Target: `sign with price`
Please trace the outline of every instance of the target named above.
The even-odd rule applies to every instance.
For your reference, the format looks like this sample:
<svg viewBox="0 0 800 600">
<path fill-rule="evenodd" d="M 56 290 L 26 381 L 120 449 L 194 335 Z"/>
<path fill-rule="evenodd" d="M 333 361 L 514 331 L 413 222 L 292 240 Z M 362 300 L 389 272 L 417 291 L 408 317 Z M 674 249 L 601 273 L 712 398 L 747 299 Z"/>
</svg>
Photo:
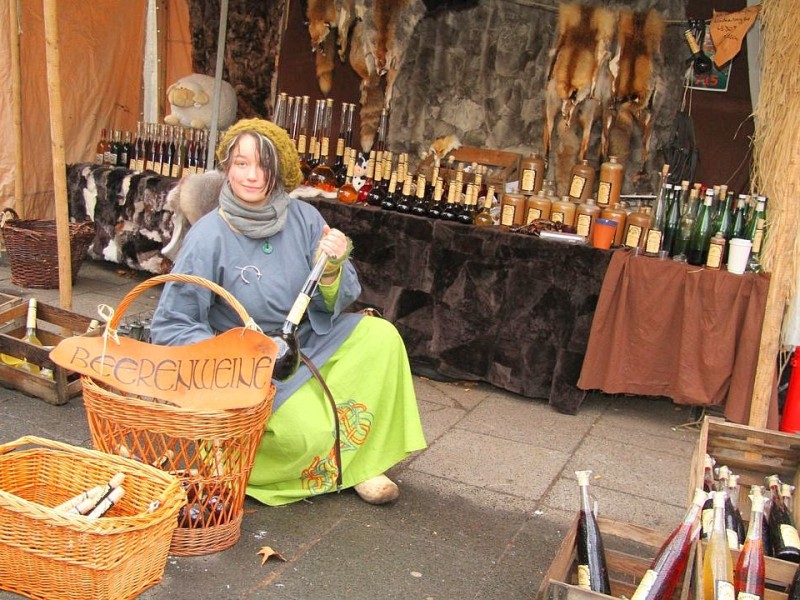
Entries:
<svg viewBox="0 0 800 600">
<path fill-rule="evenodd" d="M 732 64 L 732 60 L 720 70 L 713 62 L 713 58 L 716 50 L 711 37 L 708 23 L 707 22 L 702 47 L 703 52 L 711 58 L 713 66 L 710 72 L 702 74 L 697 74 L 692 70 L 690 76 L 690 88 L 699 90 L 723 92 L 727 91 Z"/>
</svg>

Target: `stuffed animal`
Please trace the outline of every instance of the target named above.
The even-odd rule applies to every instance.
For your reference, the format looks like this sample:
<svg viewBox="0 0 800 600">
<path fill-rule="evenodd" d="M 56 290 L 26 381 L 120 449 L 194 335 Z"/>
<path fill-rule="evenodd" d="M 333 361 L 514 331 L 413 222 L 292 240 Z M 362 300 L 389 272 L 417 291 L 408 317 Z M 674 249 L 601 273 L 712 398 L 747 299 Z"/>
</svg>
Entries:
<svg viewBox="0 0 800 600">
<path fill-rule="evenodd" d="M 205 129 L 210 127 L 212 119 L 212 103 L 215 81 L 213 77 L 194 73 L 180 79 L 169 87 L 167 91 L 167 97 L 170 104 L 170 114 L 164 118 L 165 123 L 198 129 Z M 236 121 L 237 105 L 236 92 L 230 83 L 221 80 L 221 87 L 218 120 L 218 129 L 224 130 Z"/>
</svg>

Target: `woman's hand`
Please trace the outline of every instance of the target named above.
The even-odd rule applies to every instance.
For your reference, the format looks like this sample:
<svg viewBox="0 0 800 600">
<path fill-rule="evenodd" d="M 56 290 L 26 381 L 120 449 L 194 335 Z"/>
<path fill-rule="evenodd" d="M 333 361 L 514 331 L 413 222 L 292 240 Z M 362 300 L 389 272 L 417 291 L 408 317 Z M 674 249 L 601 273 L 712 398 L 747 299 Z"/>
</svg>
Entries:
<svg viewBox="0 0 800 600">
<path fill-rule="evenodd" d="M 347 251 L 348 244 L 346 236 L 339 230 L 330 228 L 327 224 L 323 228 L 323 236 L 320 241 L 318 249 L 318 253 L 321 251 L 326 253 L 328 257 L 335 260 L 344 256 Z"/>
</svg>

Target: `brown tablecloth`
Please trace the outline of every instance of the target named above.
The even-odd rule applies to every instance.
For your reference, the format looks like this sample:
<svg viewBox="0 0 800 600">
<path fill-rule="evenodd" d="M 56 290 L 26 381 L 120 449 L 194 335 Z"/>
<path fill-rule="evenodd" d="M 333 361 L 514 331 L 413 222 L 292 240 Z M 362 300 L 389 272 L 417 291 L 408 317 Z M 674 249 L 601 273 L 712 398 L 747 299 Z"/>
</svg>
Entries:
<svg viewBox="0 0 800 600">
<path fill-rule="evenodd" d="M 715 271 L 680 263 L 633 255 L 631 251 L 619 250 L 613 256 L 605 275 L 594 317 L 578 386 L 584 390 L 598 389 L 608 393 L 624 393 L 665 396 L 680 404 L 705 405 L 724 405 L 725 418 L 738 423 L 748 423 L 769 281 L 767 274 L 732 275 L 726 271 Z M 778 428 L 777 394 L 773 393 L 767 427 Z"/>
</svg>

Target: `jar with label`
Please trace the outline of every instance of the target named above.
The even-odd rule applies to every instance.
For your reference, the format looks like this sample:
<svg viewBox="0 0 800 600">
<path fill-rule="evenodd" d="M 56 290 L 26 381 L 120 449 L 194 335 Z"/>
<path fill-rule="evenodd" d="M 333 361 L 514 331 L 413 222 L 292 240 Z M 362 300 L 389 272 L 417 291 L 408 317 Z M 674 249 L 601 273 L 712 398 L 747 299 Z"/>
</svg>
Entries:
<svg viewBox="0 0 800 600">
<path fill-rule="evenodd" d="M 525 198 L 522 194 L 508 193 L 504 193 L 501 203 L 501 207 L 500 224 L 509 227 L 523 225 L 525 217 Z"/>
<path fill-rule="evenodd" d="M 642 248 L 647 235 L 648 230 L 651 220 L 650 207 L 646 205 L 642 204 L 637 212 L 630 213 L 627 218 L 622 241 L 622 246 L 630 248 Z"/>
<path fill-rule="evenodd" d="M 600 168 L 600 172 L 597 197 L 597 204 L 602 207 L 612 206 L 619 202 L 620 195 L 624 176 L 624 166 L 621 164 L 616 156 L 609 156 L 607 161 L 603 163 Z"/>
<path fill-rule="evenodd" d="M 599 218 L 602 211 L 596 204 L 595 199 L 588 198 L 585 202 L 577 206 L 576 217 L 576 233 L 585 237 L 591 240 L 591 235 L 594 224 L 597 218 Z"/>
<path fill-rule="evenodd" d="M 572 200 L 578 202 L 584 202 L 593 194 L 596 176 L 595 169 L 590 164 L 587 159 L 582 160 L 572 168 L 569 190 L 569 195 Z"/>
<path fill-rule="evenodd" d="M 726 240 L 722 232 L 718 232 L 710 239 L 705 268 L 715 270 L 721 269 L 723 258 L 725 252 Z"/>
<path fill-rule="evenodd" d="M 526 225 L 537 219 L 550 219 L 552 202 L 549 198 L 541 193 L 537 193 L 526 198 L 525 209 L 525 223 Z"/>
<path fill-rule="evenodd" d="M 541 155 L 534 153 L 527 157 L 522 159 L 520 163 L 520 171 L 521 175 L 520 179 L 519 192 L 528 195 L 541 191 L 545 168 L 545 162 Z"/>
<path fill-rule="evenodd" d="M 622 243 L 623 235 L 627 217 L 626 211 L 617 203 L 610 207 L 603 209 L 601 214 L 601 218 L 615 221 L 617 225 L 613 245 L 618 246 Z"/>
<path fill-rule="evenodd" d="M 564 196 L 559 200 L 553 202 L 551 208 L 550 220 L 555 223 L 560 222 L 565 226 L 571 227 L 575 227 L 575 220 L 577 209 L 577 205 L 569 200 L 569 196 Z"/>
</svg>

